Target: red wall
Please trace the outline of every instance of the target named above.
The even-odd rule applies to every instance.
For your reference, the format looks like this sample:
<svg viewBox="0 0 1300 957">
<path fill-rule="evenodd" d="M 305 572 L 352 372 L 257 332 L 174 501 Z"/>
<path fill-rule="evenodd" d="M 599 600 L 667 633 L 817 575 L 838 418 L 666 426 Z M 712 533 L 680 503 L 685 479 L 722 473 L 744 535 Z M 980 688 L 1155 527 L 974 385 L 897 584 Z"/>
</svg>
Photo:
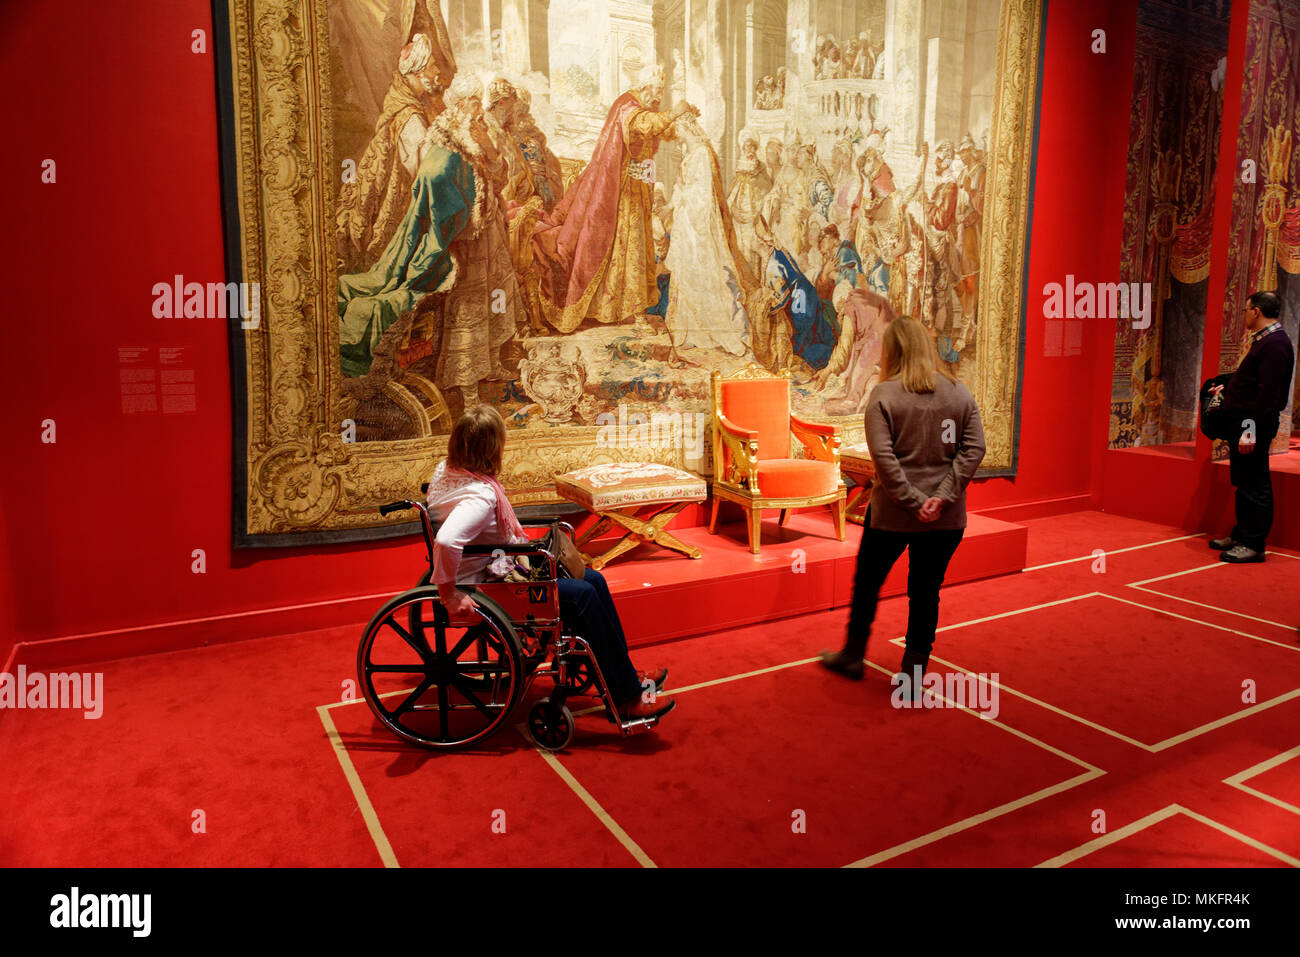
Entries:
<svg viewBox="0 0 1300 957">
<path fill-rule="evenodd" d="M 1025 320 L 1025 349 L 1018 470 L 1015 480 L 995 479 L 975 484 L 970 494 L 970 506 L 977 509 L 1096 493 L 1094 478 L 1107 440 L 1110 396 L 1109 370 L 1114 353 L 1113 324 L 1100 320 L 1085 320 L 1080 353 L 1074 356 L 1048 355 L 1042 291 L 1049 282 L 1065 283 L 1067 275 L 1095 282 L 1118 281 L 1136 20 L 1136 3 L 1118 1 L 1080 3 L 1055 1 L 1048 4 Z M 1093 30 L 1105 30 L 1106 53 L 1092 53 Z"/>
<path fill-rule="evenodd" d="M 9 132 L 0 159 L 9 217 L 3 240 L 7 295 L 3 361 L 8 458 L 2 477 L 0 664 L 14 643 L 384 593 L 406 587 L 423 567 L 420 542 L 237 552 L 230 547 L 231 406 L 225 328 L 221 320 L 154 319 L 151 286 L 178 273 L 200 283 L 223 279 L 222 228 L 210 11 L 206 0 L 66 0 L 62 3 L 5 4 L 0 16 L 0 108 Z M 1106 323 L 1089 325 L 1078 357 L 1044 357 L 1041 289 L 1068 274 L 1101 281 L 1117 277 L 1135 6 L 1121 1 L 1050 4 L 1031 242 L 1019 476 L 981 483 L 971 495 L 976 508 L 1091 494 L 1105 437 L 1112 344 Z M 119 348 L 177 346 L 198 384 L 196 413 L 123 415 L 119 389 Z M 67 47 L 101 52 L 56 65 L 50 52 Z M 191 53 L 191 31 L 209 31 L 207 54 Z M 1089 52 L 1096 27 L 1107 31 L 1108 53 Z M 206 550 L 207 574 L 191 573 L 191 551 Z M 56 160 L 57 182 L 41 184 L 41 163 Z M 377 600 L 345 606 L 350 620 L 362 618 Z M 57 443 L 41 443 L 41 422 L 55 420 Z M 291 614 L 275 619 L 281 632 L 307 619 Z M 238 617 L 211 629 L 237 628 Z"/>
</svg>

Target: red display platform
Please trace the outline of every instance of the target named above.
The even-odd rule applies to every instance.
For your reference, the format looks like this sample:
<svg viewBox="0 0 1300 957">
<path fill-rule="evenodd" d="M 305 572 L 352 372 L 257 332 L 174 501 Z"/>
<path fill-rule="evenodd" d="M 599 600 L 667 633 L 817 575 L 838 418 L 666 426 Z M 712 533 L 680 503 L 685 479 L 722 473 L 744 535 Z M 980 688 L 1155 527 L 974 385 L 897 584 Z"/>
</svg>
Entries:
<svg viewBox="0 0 1300 957">
<path fill-rule="evenodd" d="M 1293 448 L 1290 452 L 1269 457 L 1274 501 L 1274 524 L 1268 540 L 1268 545 L 1300 549 L 1300 450 Z M 1235 492 L 1230 483 L 1229 463 L 1225 460 L 1211 464 L 1210 500 L 1206 510 L 1203 530 L 1217 534 L 1227 534 L 1235 523 Z"/>
<path fill-rule="evenodd" d="M 1198 462 L 1187 454 L 1185 445 L 1111 450 L 1104 459 L 1101 504 L 1104 511 L 1178 526 L 1216 536 L 1228 534 L 1235 523 L 1235 494 L 1230 482 L 1228 461 Z M 1275 507 L 1274 524 L 1267 543 L 1272 546 L 1300 549 L 1300 449 L 1294 448 L 1285 454 L 1269 456 Z"/>
<path fill-rule="evenodd" d="M 778 526 L 776 511 L 763 524 L 762 552 L 756 556 L 749 551 L 743 524 L 721 526 L 715 536 L 703 528 L 682 529 L 676 533 L 683 541 L 701 548 L 704 557 L 696 560 L 642 546 L 603 570 L 619 608 L 630 645 L 699 634 L 849 605 L 862 528 L 849 524 L 844 543 L 835 539 L 829 512 L 821 508 L 791 515 L 785 528 Z M 949 584 L 1020 571 L 1026 564 L 1028 528 L 972 513 L 967 532 L 950 565 L 946 580 Z M 907 556 L 899 560 L 882 591 L 882 597 L 906 592 Z"/>
<path fill-rule="evenodd" d="M 849 524 L 844 543 L 835 539 L 828 510 L 818 509 L 792 514 L 786 527 L 779 527 L 775 510 L 764 523 L 762 553 L 756 557 L 748 549 L 743 524 L 725 525 L 713 536 L 703 527 L 673 528 L 676 536 L 705 553 L 694 561 L 671 551 L 641 546 L 602 570 L 617 600 L 629 642 L 634 645 L 700 634 L 848 605 L 851 599 L 854 568 L 862 528 Z M 235 614 L 21 644 L 13 652 L 8 666 L 51 667 L 124 658 L 354 623 L 359 633 L 366 620 L 386 599 L 409 585 L 397 584 L 389 591 Z M 951 564 L 946 580 L 951 583 L 1017 572 L 1026 566 L 1028 528 L 972 513 L 966 535 Z M 887 581 L 882 596 L 906 592 L 907 557 L 902 558 Z M 410 543 L 411 585 L 419 573 L 423 544 L 417 540 Z"/>
</svg>

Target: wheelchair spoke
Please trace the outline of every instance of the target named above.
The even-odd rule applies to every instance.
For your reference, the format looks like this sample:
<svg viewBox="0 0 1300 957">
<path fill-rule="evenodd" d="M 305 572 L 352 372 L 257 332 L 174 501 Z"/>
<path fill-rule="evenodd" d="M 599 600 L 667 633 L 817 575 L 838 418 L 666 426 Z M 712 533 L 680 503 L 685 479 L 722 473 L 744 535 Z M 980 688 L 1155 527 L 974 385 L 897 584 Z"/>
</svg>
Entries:
<svg viewBox="0 0 1300 957">
<path fill-rule="evenodd" d="M 392 713 L 395 717 L 401 715 L 412 709 L 413 705 L 434 682 L 433 677 L 426 677 L 403 701 Z M 440 696 L 443 692 L 443 688 L 440 685 Z"/>
<path fill-rule="evenodd" d="M 438 686 L 440 738 L 440 740 L 448 740 L 448 719 L 451 709 L 448 691 L 446 683 Z"/>
<path fill-rule="evenodd" d="M 492 710 L 479 699 L 461 679 L 461 676 L 452 677 L 452 684 L 486 717 L 490 720 L 496 719 Z M 494 702 L 493 706 L 499 709 L 505 706 Z"/>
<path fill-rule="evenodd" d="M 486 629 L 486 625 L 479 624 L 467 629 L 466 633 L 462 638 L 449 653 L 449 656 L 454 659 L 458 658 L 468 647 L 472 641 L 478 640 L 481 648 L 484 644 L 483 633 Z"/>
<path fill-rule="evenodd" d="M 427 674 L 428 670 L 427 663 L 407 665 L 389 664 L 380 665 L 367 663 L 366 668 L 367 673 Z"/>
<path fill-rule="evenodd" d="M 427 660 L 427 645 L 423 648 L 409 632 L 396 622 L 393 616 L 391 615 L 385 619 L 383 623 L 394 630 L 402 639 L 409 646 L 420 656 L 422 660 Z"/>
</svg>

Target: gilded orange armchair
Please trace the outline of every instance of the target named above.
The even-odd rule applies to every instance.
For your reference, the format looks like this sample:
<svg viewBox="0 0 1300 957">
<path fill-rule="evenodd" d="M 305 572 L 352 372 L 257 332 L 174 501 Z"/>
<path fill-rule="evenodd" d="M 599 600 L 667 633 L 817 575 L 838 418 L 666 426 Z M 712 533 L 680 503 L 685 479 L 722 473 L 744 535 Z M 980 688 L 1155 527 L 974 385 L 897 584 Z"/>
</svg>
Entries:
<svg viewBox="0 0 1300 957">
<path fill-rule="evenodd" d="M 791 509 L 828 504 L 840 542 L 845 538 L 846 487 L 840 475 L 839 458 L 840 437 L 838 427 L 805 421 L 791 413 L 789 375 L 775 376 L 753 365 L 729 378 L 716 371 L 712 373 L 714 483 L 709 532 L 715 532 L 720 501 L 737 502 L 746 513 L 748 540 L 752 553 L 760 553 L 762 510 L 781 508 L 780 525 L 784 525 Z M 808 458 L 792 457 L 792 438 L 800 440 Z"/>
</svg>

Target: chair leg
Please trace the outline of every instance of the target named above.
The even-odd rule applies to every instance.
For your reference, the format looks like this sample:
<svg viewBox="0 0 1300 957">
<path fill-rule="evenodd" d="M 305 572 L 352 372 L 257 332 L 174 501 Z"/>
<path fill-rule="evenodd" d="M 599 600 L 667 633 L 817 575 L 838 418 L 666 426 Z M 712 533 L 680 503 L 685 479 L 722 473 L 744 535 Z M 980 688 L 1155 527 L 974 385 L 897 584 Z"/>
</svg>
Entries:
<svg viewBox="0 0 1300 957">
<path fill-rule="evenodd" d="M 832 515 L 835 529 L 839 541 L 843 542 L 845 539 L 845 523 L 847 507 L 847 501 L 843 498 L 841 498 L 831 504 Z"/>
<path fill-rule="evenodd" d="M 747 512 L 747 526 L 749 543 L 751 552 L 756 555 L 760 554 L 761 540 L 762 508 L 749 508 Z"/>
<path fill-rule="evenodd" d="M 778 524 L 783 528 L 786 524 L 789 514 L 791 510 L 782 508 L 780 514 Z"/>
<path fill-rule="evenodd" d="M 716 530 L 717 521 L 720 502 L 720 498 L 715 494 L 712 498 L 712 502 L 711 513 L 708 525 L 708 530 L 710 534 L 714 534 Z"/>
</svg>

